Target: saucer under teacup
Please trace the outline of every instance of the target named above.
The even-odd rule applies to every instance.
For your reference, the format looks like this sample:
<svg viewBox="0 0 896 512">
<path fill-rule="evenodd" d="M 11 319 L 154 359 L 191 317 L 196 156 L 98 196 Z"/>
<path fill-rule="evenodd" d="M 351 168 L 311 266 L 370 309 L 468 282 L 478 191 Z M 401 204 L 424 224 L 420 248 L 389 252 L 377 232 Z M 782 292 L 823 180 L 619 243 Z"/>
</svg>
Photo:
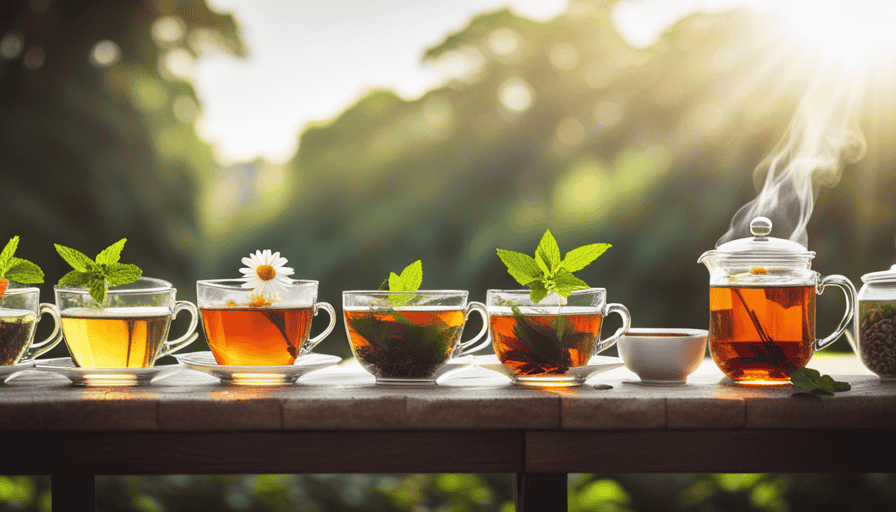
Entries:
<svg viewBox="0 0 896 512">
<path fill-rule="evenodd" d="M 144 368 L 87 368 L 77 367 L 70 357 L 59 358 L 35 361 L 34 370 L 49 372 L 68 378 L 74 386 L 102 387 L 107 386 L 113 387 L 128 386 L 146 386 L 157 380 L 167 377 L 182 370 L 182 366 L 178 364 L 166 365 L 160 365 Z"/>
<path fill-rule="evenodd" d="M 622 360 L 618 358 L 598 355 L 591 358 L 586 365 L 571 368 L 561 375 L 545 375 L 517 376 L 512 369 L 502 364 L 496 355 L 476 357 L 475 365 L 501 374 L 511 379 L 514 384 L 535 387 L 572 387 L 581 385 L 591 378 L 603 373 L 624 366 Z"/>
<path fill-rule="evenodd" d="M 259 386 L 278 386 L 295 384 L 300 377 L 308 373 L 337 364 L 343 359 L 333 355 L 310 353 L 298 357 L 292 365 L 219 365 L 211 351 L 179 354 L 174 354 L 175 358 L 187 368 L 205 373 L 218 378 L 224 384 Z"/>
</svg>

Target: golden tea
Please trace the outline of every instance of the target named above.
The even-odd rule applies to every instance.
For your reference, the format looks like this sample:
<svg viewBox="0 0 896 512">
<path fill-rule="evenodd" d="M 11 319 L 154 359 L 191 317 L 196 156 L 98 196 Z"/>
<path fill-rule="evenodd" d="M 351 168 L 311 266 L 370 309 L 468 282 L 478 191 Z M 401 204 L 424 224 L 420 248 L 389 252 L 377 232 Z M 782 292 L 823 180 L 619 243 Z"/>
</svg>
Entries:
<svg viewBox="0 0 896 512">
<path fill-rule="evenodd" d="M 163 307 L 126 307 L 122 308 L 94 309 L 88 308 L 70 308 L 63 311 L 61 315 L 65 340 L 75 364 L 80 367 L 117 368 L 141 368 L 153 366 L 162 343 L 166 340 L 170 322 L 169 308 Z"/>
<path fill-rule="evenodd" d="M 564 375 L 568 369 L 586 364 L 591 357 L 600 335 L 602 315 L 591 312 L 581 312 L 581 308 L 568 307 L 560 315 L 540 314 L 523 314 L 516 311 L 512 314 L 490 314 L 489 320 L 494 349 L 500 361 L 511 369 L 519 376 L 550 375 Z"/>
<path fill-rule="evenodd" d="M 270 308 L 248 308 L 230 307 L 228 308 L 200 308 L 204 330 L 211 350 L 218 364 L 225 365 L 293 365 L 304 343 L 308 340 L 313 312 L 313 307 L 284 309 Z"/>
<path fill-rule="evenodd" d="M 725 375 L 744 384 L 790 384 L 789 373 L 806 365 L 814 351 L 815 335 L 816 293 L 814 286 L 783 286 L 779 287 L 710 287 L 710 315 L 709 346 L 713 359 Z"/>
<path fill-rule="evenodd" d="M 379 379 L 429 379 L 449 359 L 461 336 L 465 319 L 464 309 L 453 309 L 416 307 L 379 310 L 364 309 L 354 310 L 343 310 L 353 352 L 365 369 Z"/>
<path fill-rule="evenodd" d="M 36 322 L 36 316 L 32 311 L 0 308 L 0 365 L 10 365 L 18 363 L 26 353 L 30 342 L 33 338 Z"/>
</svg>

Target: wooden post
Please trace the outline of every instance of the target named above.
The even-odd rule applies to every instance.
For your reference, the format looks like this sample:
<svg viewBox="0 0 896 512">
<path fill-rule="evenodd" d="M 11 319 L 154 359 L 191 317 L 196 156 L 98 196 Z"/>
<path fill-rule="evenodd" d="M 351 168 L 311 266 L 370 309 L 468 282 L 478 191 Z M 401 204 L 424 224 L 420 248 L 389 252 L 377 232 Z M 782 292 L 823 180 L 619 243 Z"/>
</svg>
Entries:
<svg viewBox="0 0 896 512">
<path fill-rule="evenodd" d="M 516 512 L 539 512 L 546 511 L 551 512 L 568 510 L 567 483 L 567 473 L 517 473 L 516 488 Z"/>
</svg>

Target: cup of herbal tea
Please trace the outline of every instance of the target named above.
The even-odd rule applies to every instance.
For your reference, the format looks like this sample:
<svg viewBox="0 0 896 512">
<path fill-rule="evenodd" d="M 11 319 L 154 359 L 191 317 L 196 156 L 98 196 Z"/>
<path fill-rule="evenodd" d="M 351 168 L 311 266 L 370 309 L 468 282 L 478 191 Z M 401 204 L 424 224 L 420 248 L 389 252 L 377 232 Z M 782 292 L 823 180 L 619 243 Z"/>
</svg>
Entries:
<svg viewBox="0 0 896 512">
<path fill-rule="evenodd" d="M 630 328 L 631 318 L 626 306 L 606 303 L 606 290 L 602 288 L 588 288 L 572 291 L 567 299 L 553 293 L 534 304 L 528 290 L 487 290 L 487 305 L 489 325 L 493 347 L 500 361 L 514 372 L 519 383 L 530 385 L 576 385 L 563 377 L 569 369 L 587 365 L 590 358 L 612 346 Z M 601 329 L 605 316 L 615 312 L 623 318 L 623 325 L 611 337 L 601 340 Z"/>
<path fill-rule="evenodd" d="M 35 287 L 29 287 L 16 283 L 9 283 L 8 287 L 0 297 L 0 366 L 17 364 L 23 360 L 34 359 L 55 347 L 62 339 L 59 310 L 54 304 L 39 303 L 39 289 Z M 43 314 L 50 314 L 54 322 L 54 328 L 49 337 L 38 343 L 33 343 L 38 321 Z"/>
<path fill-rule="evenodd" d="M 240 279 L 225 279 L 197 281 L 197 295 L 204 330 L 211 350 L 219 365 L 256 365 L 273 366 L 294 364 L 296 359 L 312 351 L 334 328 L 336 322 L 335 309 L 328 302 L 317 302 L 318 282 L 311 280 L 294 280 L 284 278 L 284 283 L 275 300 L 267 300 L 255 290 L 244 286 L 247 281 Z M 312 319 L 323 308 L 331 317 L 327 327 L 320 335 L 309 339 Z"/>
<path fill-rule="evenodd" d="M 190 302 L 175 300 L 176 290 L 169 282 L 155 278 L 141 277 L 134 282 L 109 287 L 104 301 L 101 306 L 91 297 L 87 287 L 71 287 L 59 285 L 54 286 L 57 306 L 60 312 L 64 338 L 74 363 L 79 367 L 90 368 L 151 368 L 158 358 L 178 351 L 193 341 L 198 319 L 197 307 Z M 191 315 L 190 325 L 184 335 L 174 340 L 167 339 L 171 321 L 180 311 L 189 311 Z"/>
<path fill-rule="evenodd" d="M 452 359 L 473 353 L 487 346 L 487 312 L 484 304 L 477 302 L 467 302 L 468 292 L 459 290 L 419 290 L 415 291 L 343 291 L 343 305 L 345 325 L 353 354 L 365 369 L 376 377 L 377 384 L 432 384 L 438 370 Z M 483 326 L 479 333 L 470 340 L 460 342 L 466 320 L 474 310 L 483 316 Z"/>
</svg>

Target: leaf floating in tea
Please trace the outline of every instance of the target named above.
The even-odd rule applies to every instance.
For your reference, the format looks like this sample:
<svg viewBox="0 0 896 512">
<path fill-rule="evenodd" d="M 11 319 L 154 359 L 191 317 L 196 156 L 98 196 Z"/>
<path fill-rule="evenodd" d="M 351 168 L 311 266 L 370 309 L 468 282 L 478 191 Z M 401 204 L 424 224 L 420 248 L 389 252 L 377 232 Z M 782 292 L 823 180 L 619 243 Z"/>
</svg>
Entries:
<svg viewBox="0 0 896 512">
<path fill-rule="evenodd" d="M 818 395 L 832 395 L 836 392 L 848 391 L 851 390 L 851 385 L 846 382 L 835 381 L 830 375 L 821 375 L 819 371 L 809 368 L 792 371 L 789 375 L 794 387 L 793 389 L 794 393 L 810 393 Z"/>
<path fill-rule="evenodd" d="M 512 306 L 514 323 L 511 329 L 516 340 L 524 346 L 526 350 L 511 349 L 504 352 L 503 361 L 513 361 L 518 373 L 525 375 L 548 374 L 563 374 L 570 368 L 577 365 L 571 354 L 574 350 L 580 354 L 591 354 L 590 347 L 596 336 L 594 332 L 584 332 L 576 330 L 574 322 L 559 314 L 547 325 L 523 315 L 517 306 Z"/>
</svg>

